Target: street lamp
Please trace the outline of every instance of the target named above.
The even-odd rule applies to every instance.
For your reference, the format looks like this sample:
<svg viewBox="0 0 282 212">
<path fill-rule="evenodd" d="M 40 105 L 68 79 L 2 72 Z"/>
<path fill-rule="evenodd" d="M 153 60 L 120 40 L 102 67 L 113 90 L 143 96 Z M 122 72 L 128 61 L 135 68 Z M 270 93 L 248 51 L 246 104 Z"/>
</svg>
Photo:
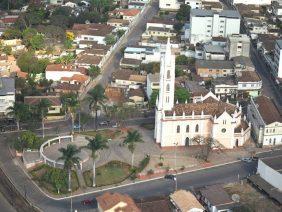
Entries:
<svg viewBox="0 0 282 212">
<path fill-rule="evenodd" d="M 176 160 L 177 158 L 176 151 L 178 143 L 179 142 L 176 142 L 174 143 L 175 147 L 175 168 L 174 166 L 175 172 L 175 191 L 177 191 L 177 174 L 176 163 L 177 161 Z"/>
</svg>

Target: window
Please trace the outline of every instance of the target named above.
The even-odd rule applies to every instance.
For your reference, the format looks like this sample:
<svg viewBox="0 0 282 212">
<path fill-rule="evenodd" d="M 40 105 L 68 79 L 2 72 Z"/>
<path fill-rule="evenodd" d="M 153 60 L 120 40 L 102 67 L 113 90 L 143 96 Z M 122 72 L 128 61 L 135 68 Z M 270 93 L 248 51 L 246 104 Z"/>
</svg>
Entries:
<svg viewBox="0 0 282 212">
<path fill-rule="evenodd" d="M 166 103 L 169 103 L 169 97 L 166 97 Z"/>
<path fill-rule="evenodd" d="M 178 124 L 177 129 L 177 133 L 180 133 L 180 126 Z"/>
<path fill-rule="evenodd" d="M 188 134 L 189 130 L 189 125 L 187 125 L 186 127 L 186 131 Z"/>
<path fill-rule="evenodd" d="M 170 70 L 168 70 L 167 73 L 167 79 L 170 79 Z"/>
<path fill-rule="evenodd" d="M 222 128 L 221 132 L 224 133 L 226 132 L 226 129 L 224 128 Z"/>
<path fill-rule="evenodd" d="M 166 90 L 167 91 L 171 90 L 170 89 L 169 83 L 168 85 L 167 83 Z"/>
<path fill-rule="evenodd" d="M 199 125 L 197 124 L 195 128 L 195 132 L 198 132 L 199 130 Z"/>
<path fill-rule="evenodd" d="M 220 31 L 220 33 L 223 33 L 223 31 Z"/>
<path fill-rule="evenodd" d="M 223 120 L 223 124 L 226 124 L 226 120 Z"/>
<path fill-rule="evenodd" d="M 275 129 L 273 129 L 273 134 L 275 131 Z"/>
</svg>

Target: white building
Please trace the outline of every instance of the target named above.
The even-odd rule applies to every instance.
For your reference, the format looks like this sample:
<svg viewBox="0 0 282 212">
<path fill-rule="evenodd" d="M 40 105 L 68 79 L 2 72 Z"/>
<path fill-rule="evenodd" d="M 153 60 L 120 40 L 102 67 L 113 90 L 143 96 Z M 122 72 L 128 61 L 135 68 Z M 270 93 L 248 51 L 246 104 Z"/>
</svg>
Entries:
<svg viewBox="0 0 282 212">
<path fill-rule="evenodd" d="M 233 5 L 238 4 L 253 5 L 270 5 L 272 0 L 227 0 L 229 3 Z"/>
<path fill-rule="evenodd" d="M 250 126 L 242 117 L 242 109 L 238 104 L 234 105 L 220 101 L 215 95 L 210 92 L 202 98 L 200 102 L 194 103 L 187 103 L 175 104 L 174 97 L 175 69 L 175 57 L 171 52 L 171 48 L 168 40 L 166 51 L 161 57 L 160 74 L 160 86 L 159 95 L 156 102 L 156 112 L 154 137 L 161 147 L 178 146 L 185 146 L 194 145 L 192 139 L 196 136 L 211 137 L 218 141 L 223 148 L 232 148 L 243 145 L 250 137 Z"/>
<path fill-rule="evenodd" d="M 148 98 L 150 99 L 151 95 L 152 94 L 154 90 L 159 90 L 159 84 L 160 86 L 159 81 L 160 77 L 159 73 L 151 74 L 151 73 L 147 75 L 147 82 L 146 93 Z"/>
<path fill-rule="evenodd" d="M 248 35 L 244 34 L 232 34 L 234 35 L 229 35 L 227 41 L 227 46 L 229 53 L 229 59 L 239 56 L 249 57 L 250 51 L 250 39 Z"/>
<path fill-rule="evenodd" d="M 281 78 L 282 78 L 282 40 L 277 40 L 275 45 L 274 56 L 274 72 L 276 72 L 272 74 L 276 77 Z"/>
<path fill-rule="evenodd" d="M 225 60 L 226 58 L 225 52 L 224 48 L 218 45 L 206 44 L 205 46 L 204 44 L 203 51 L 203 56 L 205 60 Z"/>
<path fill-rule="evenodd" d="M 148 47 L 144 47 L 140 46 L 141 47 L 126 47 L 124 51 L 124 58 L 130 59 L 141 60 L 142 60 L 142 63 L 159 62 L 161 54 L 159 48 Z"/>
<path fill-rule="evenodd" d="M 3 77 L 1 78 L 0 79 L 0 114 L 1 116 L 5 115 L 9 112 L 8 108 L 14 105 L 15 101 L 15 81 L 13 78 Z"/>
<path fill-rule="evenodd" d="M 232 10 L 224 10 L 219 13 L 211 10 L 192 9 L 190 15 L 190 43 L 195 44 L 199 42 L 206 42 L 212 40 L 212 37 L 226 37 L 231 34 L 240 34 L 240 25 L 241 17 L 238 11 Z"/>
<path fill-rule="evenodd" d="M 255 140 L 258 144 L 262 146 L 267 145 L 277 145 L 282 144 L 282 115 L 278 108 L 273 101 L 273 100 L 268 97 L 264 96 L 260 96 L 255 99 L 251 98 L 251 101 L 248 107 L 248 119 L 252 124 L 252 134 Z"/>
<path fill-rule="evenodd" d="M 257 171 L 261 178 L 263 179 L 274 187 L 277 192 L 282 191 L 282 171 L 281 173 L 282 165 L 282 157 L 281 155 L 279 156 L 259 159 Z"/>
<path fill-rule="evenodd" d="M 202 7 L 202 0 L 185 0 L 185 4 L 189 5 L 191 8 L 192 9 L 201 9 Z"/>
<path fill-rule="evenodd" d="M 59 81 L 63 78 L 65 77 L 69 78 L 74 76 L 75 75 L 84 75 L 81 73 L 81 69 L 77 68 L 74 68 L 74 67 L 70 65 L 54 64 L 48 64 L 45 70 L 45 76 L 47 80 L 51 80 L 55 82 L 55 81 Z"/>
<path fill-rule="evenodd" d="M 181 3 L 178 2 L 178 0 L 159 0 L 159 7 L 161 10 L 174 11 L 178 10 L 180 7 Z"/>
</svg>

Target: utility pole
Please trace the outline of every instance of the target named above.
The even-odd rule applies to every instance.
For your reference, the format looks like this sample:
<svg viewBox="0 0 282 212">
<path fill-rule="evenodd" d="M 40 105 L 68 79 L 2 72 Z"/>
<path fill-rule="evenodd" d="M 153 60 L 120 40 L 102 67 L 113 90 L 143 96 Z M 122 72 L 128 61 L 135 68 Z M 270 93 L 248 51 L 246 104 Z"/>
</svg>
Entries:
<svg viewBox="0 0 282 212">
<path fill-rule="evenodd" d="M 174 166 L 175 172 L 175 191 L 177 191 L 177 168 L 176 170 L 177 160 L 176 162 L 177 158 L 176 151 L 178 143 L 179 142 L 176 142 L 174 143 L 175 147 L 175 168 Z"/>
</svg>

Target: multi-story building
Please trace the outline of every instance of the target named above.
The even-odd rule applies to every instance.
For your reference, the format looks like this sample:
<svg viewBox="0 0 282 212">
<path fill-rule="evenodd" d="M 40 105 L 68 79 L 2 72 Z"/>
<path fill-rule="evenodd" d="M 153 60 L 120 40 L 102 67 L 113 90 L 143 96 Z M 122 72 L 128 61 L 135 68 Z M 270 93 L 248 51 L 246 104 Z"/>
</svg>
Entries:
<svg viewBox="0 0 282 212">
<path fill-rule="evenodd" d="M 156 106 L 155 127 L 154 136 L 156 140 L 162 147 L 177 146 L 188 146 L 196 144 L 192 139 L 197 136 L 210 137 L 218 141 L 219 145 L 225 148 L 232 148 L 243 145 L 250 137 L 250 126 L 242 117 L 242 107 L 224 102 L 220 101 L 213 93 L 209 92 L 206 96 L 202 97 L 200 102 L 194 103 L 174 103 L 175 64 L 175 56 L 171 54 L 170 42 L 168 42 L 165 54 L 162 55 L 160 69 L 160 88 L 158 98 L 156 102 Z"/>
<path fill-rule="evenodd" d="M 0 115 L 3 116 L 8 115 L 6 114 L 10 111 L 8 109 L 9 107 L 14 105 L 15 99 L 15 82 L 14 78 L 3 77 L 1 78 L 0 79 Z"/>
<path fill-rule="evenodd" d="M 222 47 L 218 45 L 217 45 L 208 44 L 203 46 L 203 56 L 205 60 L 225 60 L 226 58 L 225 52 L 223 47 Z"/>
<path fill-rule="evenodd" d="M 275 45 L 274 54 L 274 66 L 273 73 L 272 73 L 275 78 L 282 78 L 282 40 L 277 40 Z"/>
<path fill-rule="evenodd" d="M 147 96 L 150 100 L 151 96 L 151 94 L 152 94 L 154 90 L 159 90 L 159 80 L 160 76 L 159 73 L 151 74 L 151 73 L 147 75 L 147 83 L 146 92 Z"/>
<path fill-rule="evenodd" d="M 159 7 L 161 10 L 174 11 L 178 10 L 180 7 L 181 3 L 177 0 L 159 0 Z"/>
<path fill-rule="evenodd" d="M 232 57 L 240 56 L 249 57 L 250 49 L 250 38 L 245 34 L 231 34 L 233 35 L 229 35 L 227 39 L 227 45 L 229 53 L 229 59 L 234 58 Z"/>
<path fill-rule="evenodd" d="M 210 78 L 225 77 L 230 75 L 234 75 L 233 61 L 219 60 L 196 60 L 195 66 L 196 70 L 196 73 L 200 76 L 206 78 Z"/>
<path fill-rule="evenodd" d="M 201 9 L 202 7 L 202 0 L 185 0 L 184 4 L 185 2 L 185 4 L 190 6 L 192 10 L 193 9 Z"/>
<path fill-rule="evenodd" d="M 247 96 L 247 97 L 250 96 L 255 97 L 260 95 L 262 87 L 262 81 L 256 71 L 244 71 L 236 73 L 237 75 L 237 81 L 236 79 L 238 86 L 238 95 Z"/>
<path fill-rule="evenodd" d="M 253 5 L 270 5 L 272 1 L 273 0 L 228 0 L 229 3 L 233 5 L 238 4 Z"/>
<path fill-rule="evenodd" d="M 160 60 L 160 56 L 161 54 L 159 48 L 149 47 L 145 47 L 139 46 L 137 47 L 126 47 L 124 51 L 124 58 L 129 59 L 141 60 L 144 63 L 155 62 L 159 62 Z"/>
<path fill-rule="evenodd" d="M 195 44 L 201 42 L 205 42 L 209 41 L 214 37 L 226 37 L 232 34 L 240 34 L 240 25 L 241 17 L 238 11 L 234 10 L 224 10 L 220 12 L 209 10 L 196 9 L 192 9 L 190 15 L 190 34 L 189 36 L 191 44 Z"/>
<path fill-rule="evenodd" d="M 260 146 L 269 145 L 275 145 L 282 144 L 282 114 L 279 110 L 274 101 L 268 97 L 264 96 L 260 96 L 254 99 L 252 97 L 248 107 L 248 111 L 247 116 L 252 125 L 252 135 L 255 140 Z"/>
</svg>

